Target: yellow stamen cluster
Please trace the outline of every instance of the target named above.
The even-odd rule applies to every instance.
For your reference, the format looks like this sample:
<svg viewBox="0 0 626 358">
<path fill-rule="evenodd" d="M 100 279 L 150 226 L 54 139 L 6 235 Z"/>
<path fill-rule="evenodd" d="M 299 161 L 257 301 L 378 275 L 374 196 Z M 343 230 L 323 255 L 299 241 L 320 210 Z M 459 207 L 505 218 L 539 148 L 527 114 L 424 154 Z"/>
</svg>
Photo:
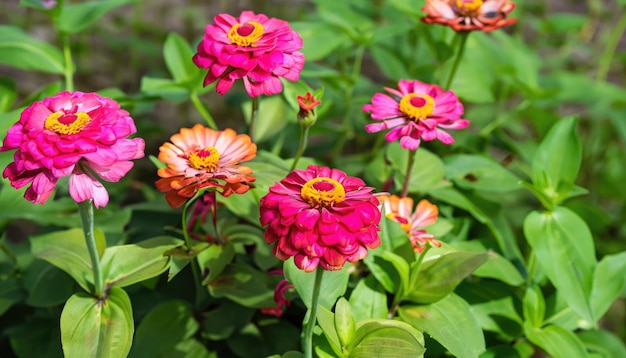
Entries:
<svg viewBox="0 0 626 358">
<path fill-rule="evenodd" d="M 474 14 L 478 13 L 478 12 L 483 4 L 483 0 L 456 0 L 456 3 L 457 7 L 461 13 L 465 15 Z"/>
<path fill-rule="evenodd" d="M 259 22 L 250 21 L 243 24 L 236 24 L 232 26 L 227 35 L 233 44 L 244 47 L 254 47 L 256 42 L 261 39 L 264 33 L 264 27 Z"/>
<path fill-rule="evenodd" d="M 399 108 L 401 112 L 402 112 L 414 120 L 425 119 L 429 117 L 433 113 L 434 109 L 435 101 L 431 96 L 424 94 L 411 93 L 404 96 L 401 100 L 399 104 Z"/>
<path fill-rule="evenodd" d="M 215 171 L 218 167 L 220 155 L 216 147 L 208 146 L 203 149 L 191 153 L 188 159 L 189 163 L 193 168 L 197 169 L 206 170 L 210 172 Z"/>
<path fill-rule="evenodd" d="M 91 120 L 91 118 L 86 112 L 78 112 L 71 114 L 66 114 L 63 112 L 59 111 L 51 114 L 47 117 L 44 123 L 44 128 L 55 132 L 59 134 L 63 134 L 67 135 L 79 133 Z"/>
<path fill-rule="evenodd" d="M 325 177 L 318 177 L 306 182 L 301 189 L 301 197 L 313 207 L 322 206 L 328 206 L 342 202 L 345 198 L 345 190 L 342 184 L 333 179 Z"/>
</svg>

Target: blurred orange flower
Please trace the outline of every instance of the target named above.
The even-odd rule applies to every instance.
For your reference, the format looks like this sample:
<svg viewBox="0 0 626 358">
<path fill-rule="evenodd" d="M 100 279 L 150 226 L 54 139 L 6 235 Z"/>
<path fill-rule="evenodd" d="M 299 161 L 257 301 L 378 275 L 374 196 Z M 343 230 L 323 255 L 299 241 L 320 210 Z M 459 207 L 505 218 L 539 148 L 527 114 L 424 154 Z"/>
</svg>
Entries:
<svg viewBox="0 0 626 358">
<path fill-rule="evenodd" d="M 157 171 L 160 178 L 155 184 L 158 190 L 166 193 L 166 200 L 171 207 L 179 207 L 187 200 L 192 197 L 201 189 L 207 187 L 215 187 L 221 189 L 220 193 L 226 197 L 234 193 L 241 194 L 247 192 L 250 187 L 249 183 L 255 181 L 255 177 L 250 175 L 253 169 L 238 164 L 250 160 L 256 156 L 256 146 L 248 135 L 238 134 L 232 129 L 217 131 L 198 124 L 191 128 L 184 128 L 170 138 L 171 142 L 164 143 L 160 148 L 158 159 L 168 166 Z"/>
<path fill-rule="evenodd" d="M 428 16 L 421 18 L 424 23 L 435 23 L 449 26 L 456 31 L 471 31 L 475 30 L 489 32 L 515 23 L 518 20 L 514 18 L 508 18 L 509 13 L 517 6 L 512 1 L 504 0 L 426 0 L 426 6 L 421 9 L 426 12 Z"/>
</svg>

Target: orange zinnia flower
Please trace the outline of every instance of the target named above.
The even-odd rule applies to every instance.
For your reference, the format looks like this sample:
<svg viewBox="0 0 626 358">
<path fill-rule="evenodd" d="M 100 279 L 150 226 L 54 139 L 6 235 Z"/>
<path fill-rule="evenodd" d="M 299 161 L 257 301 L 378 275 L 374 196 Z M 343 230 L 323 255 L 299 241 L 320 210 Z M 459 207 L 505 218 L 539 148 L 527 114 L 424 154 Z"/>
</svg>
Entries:
<svg viewBox="0 0 626 358">
<path fill-rule="evenodd" d="M 427 244 L 440 247 L 442 243 L 435 239 L 435 236 L 426 232 L 423 228 L 436 222 L 438 218 L 438 207 L 427 200 L 421 200 L 413 213 L 413 199 L 409 197 L 401 198 L 395 195 L 390 195 L 386 194 L 377 196 L 384 210 L 386 217 L 401 224 L 401 226 L 407 233 L 415 251 L 421 254 L 425 249 Z"/>
<path fill-rule="evenodd" d="M 198 124 L 191 128 L 184 128 L 178 133 L 171 137 L 171 142 L 164 143 L 160 148 L 158 159 L 168 166 L 158 170 L 158 174 L 161 178 L 155 183 L 158 190 L 166 193 L 166 199 L 170 206 L 179 207 L 188 199 L 193 197 L 200 189 L 207 187 L 221 188 L 221 195 L 228 196 L 233 193 L 241 194 L 247 192 L 250 187 L 248 183 L 255 181 L 255 177 L 250 175 L 253 169 L 237 164 L 253 159 L 256 155 L 256 146 L 248 135 L 238 134 L 233 130 L 216 131 Z"/>
<path fill-rule="evenodd" d="M 489 32 L 515 23 L 518 20 L 514 18 L 508 18 L 509 13 L 516 7 L 514 2 L 506 0 L 426 0 L 426 6 L 421 9 L 426 12 L 428 16 L 421 18 L 424 23 L 435 23 L 449 26 L 456 31 L 471 31 L 475 30 Z"/>
</svg>

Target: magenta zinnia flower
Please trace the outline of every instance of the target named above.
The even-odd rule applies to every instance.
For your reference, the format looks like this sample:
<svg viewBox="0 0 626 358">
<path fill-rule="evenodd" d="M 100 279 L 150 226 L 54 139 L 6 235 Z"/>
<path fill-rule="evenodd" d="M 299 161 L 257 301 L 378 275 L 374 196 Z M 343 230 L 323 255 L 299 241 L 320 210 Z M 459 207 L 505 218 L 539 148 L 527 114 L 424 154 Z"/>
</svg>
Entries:
<svg viewBox="0 0 626 358">
<path fill-rule="evenodd" d="M 470 121 L 460 118 L 464 111 L 463 106 L 453 91 L 445 91 L 438 86 L 424 83 L 416 80 L 399 80 L 398 90 L 386 87 L 384 89 L 392 95 L 377 93 L 372 97 L 372 103 L 364 106 L 363 111 L 370 113 L 372 119 L 380 122 L 366 125 L 365 129 L 370 133 L 390 129 L 385 138 L 390 142 L 400 139 L 401 146 L 407 149 L 414 150 L 418 148 L 421 140 L 430 141 L 437 139 L 446 144 L 454 143 L 454 138 L 442 129 L 462 129 L 468 125 Z"/>
<path fill-rule="evenodd" d="M 275 243 L 273 250 L 275 256 L 283 261 L 292 256 L 297 267 L 308 272 L 315 270 L 318 265 L 327 270 L 340 270 L 346 261 L 355 262 L 367 257 L 367 248 L 376 248 L 381 242 L 378 234 L 381 215 L 377 207 L 378 201 L 371 192 L 373 188 L 369 187 L 359 178 L 347 176 L 343 171 L 312 165 L 305 170 L 295 170 L 284 179 L 272 186 L 268 194 L 261 199 L 260 220 L 263 226 L 267 225 L 264 236 L 268 243 Z"/>
<path fill-rule="evenodd" d="M 17 150 L 14 155 L 14 161 L 5 168 L 2 176 L 9 179 L 13 187 L 18 188 L 31 184 L 25 193 L 25 198 L 33 202 L 44 204 L 51 195 L 59 178 L 69 176 L 69 194 L 78 203 L 92 198 L 96 207 L 105 206 L 110 198 L 106 190 L 93 174 L 106 181 L 118 182 L 133 166 L 131 160 L 143 157 L 145 143 L 141 138 L 125 139 L 137 131 L 132 119 L 126 111 L 121 109 L 117 102 L 94 93 L 70 92 L 66 91 L 33 104 L 22 112 L 20 120 L 9 129 L 0 151 Z"/>
<path fill-rule="evenodd" d="M 222 95 L 229 90 L 235 80 L 242 78 L 247 92 L 252 98 L 263 94 L 270 95 L 282 92 L 281 76 L 290 81 L 297 81 L 304 64 L 304 55 L 299 51 L 302 47 L 302 40 L 296 31 L 291 29 L 288 22 L 249 11 L 243 11 L 238 19 L 228 14 L 219 14 L 214 19 L 214 25 L 206 25 L 205 36 L 198 46 L 197 51 L 192 60 L 198 67 L 209 70 L 204 81 L 205 86 L 218 80 L 216 91 Z"/>
</svg>

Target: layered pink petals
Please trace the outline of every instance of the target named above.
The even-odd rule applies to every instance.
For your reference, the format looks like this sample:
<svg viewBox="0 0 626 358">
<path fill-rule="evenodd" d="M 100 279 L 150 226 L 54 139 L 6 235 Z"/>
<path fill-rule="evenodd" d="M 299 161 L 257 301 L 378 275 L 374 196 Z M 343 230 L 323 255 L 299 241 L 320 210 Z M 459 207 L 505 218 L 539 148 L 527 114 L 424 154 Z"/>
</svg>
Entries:
<svg viewBox="0 0 626 358">
<path fill-rule="evenodd" d="M 247 11 L 243 11 L 238 19 L 228 14 L 219 14 L 214 19 L 214 24 L 206 26 L 204 38 L 198 46 L 197 51 L 192 60 L 198 67 L 209 70 L 204 81 L 205 86 L 217 81 L 216 91 L 221 94 L 226 93 L 237 79 L 243 79 L 246 91 L 252 98 L 263 94 L 270 95 L 282 92 L 282 85 L 279 76 L 291 81 L 297 81 L 304 64 L 304 55 L 299 51 L 302 47 L 302 40 L 298 34 L 291 29 L 288 22 Z"/>
<path fill-rule="evenodd" d="M 421 9 L 428 14 L 422 18 L 422 22 L 440 24 L 449 26 L 456 31 L 480 31 L 489 32 L 515 23 L 518 20 L 514 18 L 508 18 L 509 13 L 515 8 L 515 3 L 507 0 L 462 1 L 452 0 L 426 0 L 427 5 Z"/>
<path fill-rule="evenodd" d="M 260 218 L 261 224 L 266 227 L 265 238 L 268 243 L 274 243 L 273 252 L 277 258 L 285 260 L 293 256 L 296 266 L 307 272 L 313 271 L 320 265 L 327 270 L 340 270 L 346 261 L 355 262 L 367 257 L 367 248 L 376 248 L 381 242 L 378 234 L 381 215 L 378 209 L 378 200 L 373 196 L 371 187 L 367 187 L 361 179 L 347 176 L 343 171 L 312 165 L 305 170 L 295 170 L 284 179 L 272 186 L 268 194 L 261 199 Z M 318 180 L 322 181 L 323 185 L 315 186 Z"/>
<path fill-rule="evenodd" d="M 171 142 L 164 143 L 160 148 L 158 159 L 168 166 L 157 171 L 160 178 L 155 184 L 159 191 L 166 193 L 166 199 L 171 207 L 179 207 L 187 200 L 193 197 L 201 188 L 212 187 L 219 189 L 222 196 L 228 196 L 234 193 L 241 194 L 249 190 L 251 182 L 255 181 L 255 177 L 250 175 L 253 169 L 238 164 L 253 159 L 256 155 L 256 146 L 252 141 L 250 137 L 244 134 L 238 134 L 232 129 L 217 131 L 198 124 L 191 128 L 184 128 L 170 138 Z"/>
<path fill-rule="evenodd" d="M 372 103 L 363 106 L 363 111 L 367 112 L 375 122 L 364 126 L 369 133 L 389 130 L 385 137 L 388 142 L 399 141 L 402 147 L 411 150 L 417 150 L 422 140 L 429 141 L 438 140 L 445 144 L 453 144 L 454 138 L 443 129 L 461 129 L 469 126 L 469 121 L 461 118 L 465 109 L 453 91 L 445 91 L 438 86 L 428 84 L 415 80 L 399 80 L 398 89 L 384 88 L 390 94 L 376 93 L 372 99 Z M 424 110 L 409 108 L 401 106 L 401 102 L 404 98 L 412 96 L 425 97 L 433 102 L 428 106 L 424 106 Z"/>
<path fill-rule="evenodd" d="M 103 181 L 118 182 L 133 166 L 132 160 L 143 157 L 145 144 L 141 138 L 126 139 L 137 130 L 132 119 L 126 111 L 122 110 L 117 102 L 93 93 L 71 92 L 63 92 L 35 103 L 23 111 L 18 122 L 9 129 L 0 151 L 16 150 L 13 161 L 4 169 L 3 176 L 9 179 L 13 187 L 19 188 L 31 183 L 24 196 L 29 200 L 38 203 L 44 203 L 51 195 L 59 178 L 70 175 L 69 184 L 70 194 L 74 200 L 79 202 L 93 198 L 96 208 L 108 204 L 108 194 L 100 182 L 90 172 L 94 173 Z"/>
</svg>

